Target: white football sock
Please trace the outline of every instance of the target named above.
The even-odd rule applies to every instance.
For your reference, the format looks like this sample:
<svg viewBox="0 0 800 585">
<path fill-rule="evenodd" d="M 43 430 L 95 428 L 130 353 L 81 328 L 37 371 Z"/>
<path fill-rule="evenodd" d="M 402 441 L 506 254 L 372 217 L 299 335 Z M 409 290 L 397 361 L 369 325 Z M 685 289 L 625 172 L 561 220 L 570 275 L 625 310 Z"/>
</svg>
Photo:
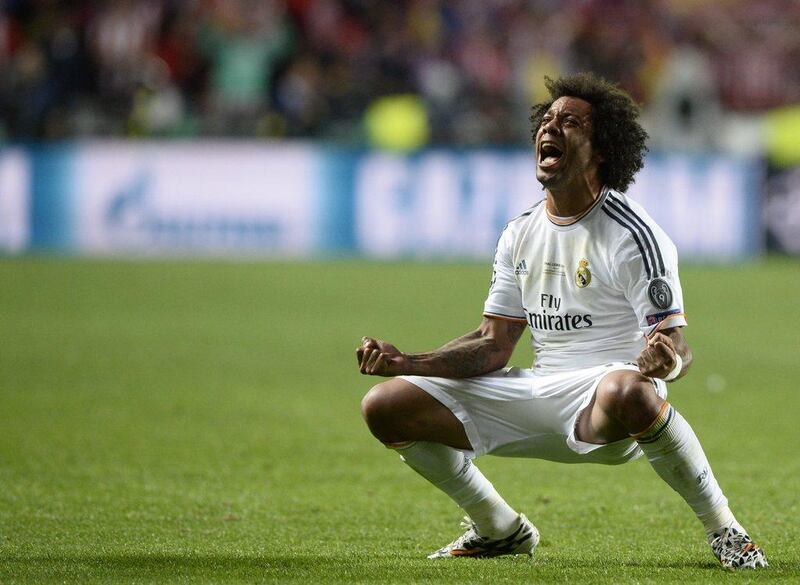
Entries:
<svg viewBox="0 0 800 585">
<path fill-rule="evenodd" d="M 414 442 L 409 444 L 390 446 L 398 451 L 402 460 L 418 473 L 454 500 L 469 516 L 474 523 L 480 535 L 492 538 L 506 537 L 518 526 L 518 514 L 504 500 L 480 471 L 461 451 L 442 444 L 427 442 Z"/>
<path fill-rule="evenodd" d="M 669 403 L 665 402 L 655 421 L 645 431 L 634 436 L 652 466 L 661 478 L 683 497 L 702 523 L 708 536 L 725 527 L 732 526 L 742 529 L 729 509 L 727 500 L 716 480 L 698 439 L 688 423 Z"/>
<path fill-rule="evenodd" d="M 698 514 L 698 518 L 703 523 L 709 543 L 725 528 L 732 527 L 746 534 L 746 532 L 736 519 L 727 505 L 706 514 Z"/>
</svg>

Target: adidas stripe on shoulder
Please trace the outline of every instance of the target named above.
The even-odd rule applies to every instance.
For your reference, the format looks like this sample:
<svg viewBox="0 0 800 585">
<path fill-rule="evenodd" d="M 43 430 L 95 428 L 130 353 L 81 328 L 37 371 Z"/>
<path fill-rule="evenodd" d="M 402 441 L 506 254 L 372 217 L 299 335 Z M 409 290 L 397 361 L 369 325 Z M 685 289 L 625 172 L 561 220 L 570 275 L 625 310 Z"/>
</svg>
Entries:
<svg viewBox="0 0 800 585">
<path fill-rule="evenodd" d="M 661 276 L 666 276 L 666 267 L 658 241 L 648 223 L 619 196 L 609 192 L 602 206 L 603 212 L 630 233 L 642 257 L 648 280 Z"/>
</svg>

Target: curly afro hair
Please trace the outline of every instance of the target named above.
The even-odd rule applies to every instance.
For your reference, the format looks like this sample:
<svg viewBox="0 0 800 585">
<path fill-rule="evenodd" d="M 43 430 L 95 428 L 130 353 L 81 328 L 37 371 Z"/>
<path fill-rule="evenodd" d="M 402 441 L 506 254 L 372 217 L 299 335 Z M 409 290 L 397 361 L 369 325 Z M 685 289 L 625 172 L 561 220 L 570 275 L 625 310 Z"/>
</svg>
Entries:
<svg viewBox="0 0 800 585">
<path fill-rule="evenodd" d="M 556 99 L 566 96 L 583 99 L 592 105 L 592 146 L 603 158 L 599 168 L 600 179 L 606 186 L 624 193 L 634 180 L 634 176 L 643 166 L 644 156 L 648 150 L 645 143 L 648 135 L 638 122 L 639 108 L 629 95 L 612 83 L 591 73 L 580 73 L 575 75 L 560 78 L 555 80 L 545 76 L 545 85 L 551 95 L 551 100 L 533 106 L 530 118 L 534 142 L 543 117 Z"/>
</svg>

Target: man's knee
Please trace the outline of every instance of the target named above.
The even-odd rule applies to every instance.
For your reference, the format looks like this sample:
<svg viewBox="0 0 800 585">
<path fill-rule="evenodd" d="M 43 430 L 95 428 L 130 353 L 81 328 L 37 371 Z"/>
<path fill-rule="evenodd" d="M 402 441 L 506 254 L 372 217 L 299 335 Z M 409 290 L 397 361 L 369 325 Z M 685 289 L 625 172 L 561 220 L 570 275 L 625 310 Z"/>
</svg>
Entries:
<svg viewBox="0 0 800 585">
<path fill-rule="evenodd" d="M 383 443 L 394 443 L 406 440 L 400 437 L 401 430 L 398 418 L 399 409 L 397 392 L 393 384 L 394 380 L 388 380 L 375 385 L 367 393 L 361 401 L 361 411 L 364 419 L 373 435 Z"/>
<path fill-rule="evenodd" d="M 363 398 L 361 406 L 364 418 L 372 434 L 379 440 L 388 445 L 413 441 L 427 441 L 441 443 L 459 449 L 472 449 L 471 445 L 461 422 L 451 411 L 435 398 L 415 385 L 399 377 L 378 383 Z"/>
<path fill-rule="evenodd" d="M 606 413 L 624 426 L 631 433 L 639 432 L 648 426 L 656 416 L 663 401 L 658 395 L 651 379 L 635 372 L 621 372 L 620 374 L 607 376 L 597 388 L 597 401 Z"/>
</svg>

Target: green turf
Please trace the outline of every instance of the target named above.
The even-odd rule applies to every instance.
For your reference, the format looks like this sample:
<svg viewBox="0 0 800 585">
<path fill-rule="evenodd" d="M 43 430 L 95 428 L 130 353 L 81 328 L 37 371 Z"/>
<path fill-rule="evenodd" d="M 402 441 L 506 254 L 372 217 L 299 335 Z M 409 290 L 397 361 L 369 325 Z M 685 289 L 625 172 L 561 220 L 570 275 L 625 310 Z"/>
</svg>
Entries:
<svg viewBox="0 0 800 585">
<path fill-rule="evenodd" d="M 800 459 L 797 455 L 800 364 L 800 263 L 781 259 L 739 267 L 685 267 L 682 278 L 691 326 L 686 333 L 697 359 L 689 377 L 671 386 L 671 401 L 694 425 L 738 516 L 768 551 L 771 567 L 758 573 L 730 574 L 719 568 L 705 545 L 700 526 L 678 497 L 641 460 L 622 467 L 568 466 L 536 461 L 483 458 L 479 464 L 513 505 L 527 513 L 543 533 L 533 564 L 514 558 L 429 562 L 423 556 L 458 535 L 459 511 L 370 437 L 358 414 L 359 399 L 374 380 L 359 376 L 352 353 L 362 334 L 384 337 L 409 350 L 427 350 L 477 325 L 489 275 L 487 265 L 332 263 L 136 262 L 4 259 L 0 269 L 0 583 L 97 582 L 311 582 L 595 583 L 800 581 Z M 528 365 L 526 345 L 521 343 L 513 363 Z"/>
</svg>

